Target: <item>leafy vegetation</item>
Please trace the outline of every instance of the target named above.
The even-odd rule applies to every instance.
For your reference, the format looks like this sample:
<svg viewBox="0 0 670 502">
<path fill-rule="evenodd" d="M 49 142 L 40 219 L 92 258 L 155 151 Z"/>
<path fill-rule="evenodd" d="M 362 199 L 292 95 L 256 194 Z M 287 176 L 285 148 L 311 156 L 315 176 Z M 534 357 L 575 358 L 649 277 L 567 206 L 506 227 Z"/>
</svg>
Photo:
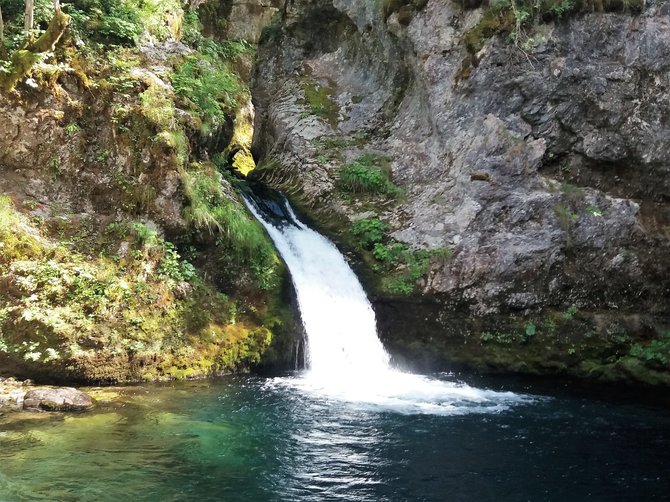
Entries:
<svg viewBox="0 0 670 502">
<path fill-rule="evenodd" d="M 470 53 L 475 54 L 480 50 L 488 39 L 496 35 L 507 33 L 512 41 L 524 51 L 533 45 L 534 41 L 531 35 L 531 27 L 537 24 L 560 20 L 569 16 L 587 12 L 613 12 L 620 11 L 638 13 L 644 8 L 644 2 L 640 0 L 495 0 L 489 3 L 479 23 L 464 35 L 464 42 Z M 467 78 L 471 69 L 467 64 L 461 71 L 462 77 Z"/>
<path fill-rule="evenodd" d="M 211 162 L 199 162 L 210 139 L 231 124 L 241 104 L 249 98 L 248 90 L 232 69 L 241 57 L 249 62 L 254 48 L 246 42 L 217 42 L 202 35 L 196 10 L 186 11 L 179 0 L 77 0 L 63 5 L 63 17 L 69 24 L 49 50 L 37 53 L 32 48 L 54 40 L 48 28 L 55 14 L 50 0 L 36 0 L 35 31 L 23 34 L 23 1 L 0 0 L 6 25 L 5 51 L 0 50 L 0 79 L 20 95 L 27 89 L 18 85 L 26 77 L 32 77 L 39 91 L 67 97 L 67 110 L 53 110 L 65 137 L 77 138 L 77 156 L 52 155 L 46 166 L 58 184 L 75 163 L 91 163 L 91 169 L 108 170 L 110 191 L 105 194 L 115 204 L 116 220 L 99 229 L 101 215 L 95 214 L 91 223 L 81 222 L 54 203 L 47 205 L 50 215 L 37 214 L 33 223 L 16 211 L 7 197 L 0 200 L 0 361 L 32 365 L 61 376 L 99 380 L 195 376 L 244 368 L 258 362 L 288 318 L 277 305 L 283 268 L 261 226 L 249 216 L 229 180 Z M 177 213 L 169 223 L 181 226 L 178 240 L 171 243 L 147 217 L 156 215 L 161 180 L 176 174 L 175 190 L 184 196 L 183 221 Z M 183 37 L 192 50 L 180 49 L 156 70 L 143 67 L 147 57 L 138 45 Z M 88 92 L 80 102 L 62 85 L 61 75 L 73 75 Z M 116 135 L 90 133 L 100 127 L 92 113 L 108 113 Z M 22 209 L 36 212 L 44 206 L 30 199 L 21 202 Z M 210 158 L 226 159 L 222 152 L 208 151 Z"/>
<path fill-rule="evenodd" d="M 240 95 L 244 93 L 244 89 L 238 78 L 228 67 L 224 61 L 202 53 L 197 53 L 188 56 L 185 61 L 177 66 L 172 76 L 172 83 L 176 93 L 182 104 L 199 118 L 201 131 L 205 135 L 209 135 L 224 123 L 227 115 L 234 111 L 241 99 Z"/>
<path fill-rule="evenodd" d="M 631 356 L 646 362 L 667 367 L 670 365 L 670 331 L 666 331 L 661 333 L 654 339 L 647 343 L 637 343 L 632 345 L 629 354 Z"/>
<path fill-rule="evenodd" d="M 367 154 L 359 157 L 353 162 L 347 165 L 340 170 L 338 178 L 338 185 L 342 191 L 354 194 L 363 194 L 382 195 L 390 197 L 397 197 L 402 194 L 402 190 L 391 181 L 390 174 L 390 163 L 388 158 L 376 155 Z"/>
<path fill-rule="evenodd" d="M 383 222 L 377 217 L 372 217 L 359 220 L 353 223 L 352 228 L 353 235 L 357 238 L 360 245 L 366 249 L 371 249 L 374 245 L 382 242 L 384 235 L 388 230 L 389 226 Z"/>
<path fill-rule="evenodd" d="M 406 295 L 414 292 L 417 282 L 429 271 L 431 260 L 444 262 L 450 259 L 452 254 L 451 249 L 444 247 L 431 250 L 412 250 L 406 244 L 395 241 L 387 233 L 391 227 L 375 216 L 356 221 L 352 224 L 351 233 L 354 238 L 354 243 L 361 251 L 368 252 L 373 260 L 372 269 L 382 276 L 381 285 L 383 290 L 391 294 Z"/>
<path fill-rule="evenodd" d="M 184 188 L 190 204 L 185 213 L 188 220 L 198 228 L 215 232 L 222 238 L 219 242 L 239 259 L 241 265 L 249 265 L 262 289 L 271 289 L 277 287 L 280 277 L 280 262 L 271 243 L 258 222 L 249 215 L 231 193 L 225 193 L 221 175 L 212 164 L 183 172 Z"/>
<path fill-rule="evenodd" d="M 235 301 L 215 291 L 199 278 L 192 264 L 182 258 L 173 244 L 163 239 L 152 226 L 141 222 L 121 221 L 109 224 L 107 232 L 129 244 L 124 255 L 91 259 L 45 237 L 42 231 L 16 212 L 7 196 L 0 200 L 0 278 L 3 300 L 0 316 L 0 358 L 58 368 L 63 371 L 74 362 L 101 355 L 111 358 L 130 354 L 151 360 L 141 378 L 182 377 L 234 369 L 239 366 L 256 363 L 271 341 L 272 333 L 267 329 L 237 323 L 238 309 Z M 110 380 L 125 378 L 119 369 L 100 367 L 88 369 L 94 373 L 86 377 Z"/>
</svg>

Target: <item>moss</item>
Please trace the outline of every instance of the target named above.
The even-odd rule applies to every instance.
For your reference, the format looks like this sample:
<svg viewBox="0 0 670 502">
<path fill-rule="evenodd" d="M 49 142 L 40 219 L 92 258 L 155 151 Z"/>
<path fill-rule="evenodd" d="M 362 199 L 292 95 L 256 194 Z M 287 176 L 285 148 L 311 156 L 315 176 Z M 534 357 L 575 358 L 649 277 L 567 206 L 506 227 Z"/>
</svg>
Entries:
<svg viewBox="0 0 670 502">
<path fill-rule="evenodd" d="M 232 167 L 238 172 L 244 176 L 246 176 L 257 167 L 251 153 L 251 146 L 253 138 L 253 117 L 248 107 L 241 107 L 236 115 L 234 125 L 232 138 L 225 152 L 233 157 Z"/>
<path fill-rule="evenodd" d="M 53 56 L 60 66 L 76 60 L 76 74 L 87 89 L 80 102 L 71 102 L 66 90 L 55 102 L 64 104 L 53 116 L 70 138 L 68 156 L 55 150 L 46 166 L 33 167 L 66 191 L 67 196 L 88 192 L 86 184 L 68 192 L 73 163 L 88 162 L 92 173 L 108 181 L 101 204 L 115 208 L 113 215 L 92 211 L 88 224 L 65 212 L 65 205 L 22 202 L 22 209 L 47 215 L 32 223 L 14 208 L 9 198 L 0 197 L 0 366 L 28 377 L 105 382 L 171 378 L 190 378 L 246 370 L 263 361 L 266 354 L 277 360 L 292 336 L 284 291 L 286 272 L 263 228 L 248 214 L 233 185 L 212 163 L 192 161 L 214 155 L 214 148 L 224 148 L 232 117 L 248 99 L 248 91 L 235 74 L 228 58 L 251 55 L 248 46 L 241 43 L 219 44 L 202 38 L 198 41 L 200 53 L 174 59 L 175 74 L 157 77 L 136 71 L 143 61 L 137 48 L 92 45 L 88 33 L 78 32 L 87 45 L 74 49 L 68 36 Z M 175 171 L 182 177 L 173 200 L 182 204 L 184 220 L 166 213 L 156 202 L 165 176 L 173 176 Z M 253 132 L 248 117 L 239 123 L 234 139 L 247 149 Z M 28 74 L 39 56 L 29 50 L 16 52 L 14 58 L 26 68 L 16 82 Z M 82 18 L 73 6 L 63 6 L 73 19 L 72 30 L 82 28 Z M 162 224 L 169 237 L 164 236 L 149 218 Z M 56 92 L 56 88 L 43 88 L 38 93 Z M 228 82 L 219 81 L 223 71 Z M 4 85 L 10 73 L 1 76 Z"/>
<path fill-rule="evenodd" d="M 0 312 L 0 362 L 20 373 L 70 379 L 105 382 L 136 380 L 144 378 L 187 378 L 247 369 L 258 363 L 272 342 L 273 332 L 263 324 L 265 314 L 252 318 L 239 316 L 236 301 L 218 292 L 196 275 L 193 267 L 181 258 L 173 246 L 159 237 L 152 229 L 140 223 L 128 224 L 130 231 L 117 224 L 111 231 L 130 245 L 130 252 L 121 259 L 108 258 L 102 254 L 94 260 L 53 243 L 14 209 L 9 198 L 0 198 L 0 294 L 4 300 Z M 266 322 L 275 329 L 281 329 L 281 323 L 271 313 Z"/>
<path fill-rule="evenodd" d="M 436 370 L 461 366 L 489 373 L 518 373 L 532 375 L 559 375 L 606 382 L 623 382 L 652 385 L 670 385 L 670 366 L 655 357 L 661 344 L 666 351 L 665 339 L 670 339 L 666 324 L 657 325 L 657 333 L 649 340 L 648 326 L 655 323 L 653 319 L 630 314 L 592 312 L 581 310 L 571 317 L 564 316 L 568 309 L 547 309 L 528 316 L 516 316 L 510 313 L 473 317 L 457 311 L 445 310 L 443 302 L 437 307 L 440 313 L 434 311 L 429 300 L 418 303 L 412 298 L 405 300 L 398 298 L 384 301 L 393 303 L 388 312 L 390 319 L 385 318 L 382 306 L 381 331 L 391 352 L 415 362 L 423 361 L 423 370 Z M 648 354 L 637 356 L 637 347 L 649 348 Z"/>
<path fill-rule="evenodd" d="M 308 106 L 310 113 L 321 118 L 326 122 L 335 130 L 339 122 L 339 105 L 333 100 L 334 90 L 332 87 L 321 86 L 316 82 L 312 80 L 306 80 L 303 84 L 304 97 L 303 104 Z"/>
<path fill-rule="evenodd" d="M 70 17 L 62 12 L 58 11 L 53 17 L 46 31 L 32 44 L 25 49 L 15 51 L 12 57 L 10 70 L 5 73 L 0 73 L 0 87 L 8 92 L 13 90 L 20 81 L 29 76 L 33 67 L 41 58 L 40 54 L 52 51 L 63 35 L 70 21 Z"/>
<path fill-rule="evenodd" d="M 56 11 L 47 29 L 29 49 L 33 52 L 41 53 L 53 51 L 65 32 L 70 22 L 71 17 L 61 11 Z"/>
<path fill-rule="evenodd" d="M 511 31 L 514 27 L 515 23 L 514 14 L 510 11 L 497 11 L 489 8 L 484 14 L 476 26 L 464 35 L 463 41 L 469 53 L 474 54 L 478 53 L 482 48 L 488 39 L 498 34 Z"/>
<path fill-rule="evenodd" d="M 0 73 L 0 85 L 4 90 L 8 92 L 13 90 L 19 82 L 29 75 L 35 63 L 40 60 L 40 55 L 27 50 L 18 50 L 12 56 L 10 72 L 4 73 Z"/>
<path fill-rule="evenodd" d="M 547 0 L 535 1 L 523 0 L 519 1 L 499 0 L 491 3 L 485 10 L 481 19 L 477 25 L 464 36 L 463 41 L 469 53 L 473 56 L 480 51 L 488 39 L 494 36 L 506 33 L 510 33 L 510 38 L 517 44 L 525 42 L 529 39 L 525 31 L 532 29 L 533 23 L 550 22 L 583 12 L 625 12 L 640 13 L 644 7 L 644 2 L 640 0 Z M 469 76 L 467 65 L 462 65 L 458 78 L 462 80 Z M 471 62 L 476 67 L 476 59 Z M 391 0 L 397 2 L 400 0 Z"/>
</svg>

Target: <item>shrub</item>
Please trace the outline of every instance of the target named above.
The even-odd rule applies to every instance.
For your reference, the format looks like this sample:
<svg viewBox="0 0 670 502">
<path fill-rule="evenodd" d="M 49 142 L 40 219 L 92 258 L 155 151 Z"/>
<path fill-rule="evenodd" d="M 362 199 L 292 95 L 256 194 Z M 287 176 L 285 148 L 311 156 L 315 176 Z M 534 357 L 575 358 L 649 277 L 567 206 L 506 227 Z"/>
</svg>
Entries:
<svg viewBox="0 0 670 502">
<path fill-rule="evenodd" d="M 308 81 L 303 84 L 303 89 L 305 97 L 303 103 L 307 105 L 310 113 L 321 118 L 331 125 L 331 127 L 336 128 L 339 121 L 339 107 L 332 97 L 334 90 L 329 87 L 324 87 L 319 85 L 313 81 Z"/>
<path fill-rule="evenodd" d="M 352 224 L 352 234 L 358 238 L 359 244 L 366 249 L 370 249 L 377 243 L 381 243 L 385 233 L 390 227 L 377 217 L 372 217 L 359 220 Z"/>
<path fill-rule="evenodd" d="M 659 334 L 658 337 L 647 344 L 635 344 L 631 346 L 629 354 L 631 356 L 642 360 L 648 362 L 666 366 L 670 363 L 670 331 L 666 331 Z"/>
<path fill-rule="evenodd" d="M 112 2 L 107 12 L 99 14 L 99 23 L 98 32 L 105 38 L 113 43 L 118 43 L 122 45 L 136 45 L 140 37 L 144 30 L 141 17 L 139 11 L 133 3 L 129 2 Z"/>
<path fill-rule="evenodd" d="M 237 107 L 244 89 L 236 75 L 227 67 L 226 63 L 204 54 L 196 54 L 190 56 L 176 68 L 172 76 L 172 84 L 180 100 L 195 114 L 200 118 L 202 124 L 201 130 L 204 134 L 208 134 L 223 124 L 226 118 L 226 113 L 234 111 Z"/>
<path fill-rule="evenodd" d="M 376 194 L 394 197 L 400 196 L 402 192 L 399 187 L 393 184 L 390 178 L 390 170 L 388 165 L 389 161 L 383 157 L 372 155 L 363 155 L 343 168 L 339 174 L 338 182 L 341 189 L 354 194 Z"/>
</svg>

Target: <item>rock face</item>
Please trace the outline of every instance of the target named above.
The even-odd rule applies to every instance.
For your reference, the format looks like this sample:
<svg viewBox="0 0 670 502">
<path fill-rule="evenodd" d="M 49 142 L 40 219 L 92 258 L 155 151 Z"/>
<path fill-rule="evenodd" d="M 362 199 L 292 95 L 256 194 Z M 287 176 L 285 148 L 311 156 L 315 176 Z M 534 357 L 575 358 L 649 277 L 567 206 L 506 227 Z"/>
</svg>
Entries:
<svg viewBox="0 0 670 502">
<path fill-rule="evenodd" d="M 410 298 L 399 298 L 370 284 L 381 321 L 382 336 L 399 357 L 411 364 L 424 360 L 441 367 L 456 362 L 482 369 L 571 374 L 584 377 L 669 383 L 670 325 L 670 129 L 666 126 L 670 108 L 670 22 L 663 3 L 649 5 L 640 16 L 620 13 L 579 15 L 559 23 L 539 24 L 515 45 L 506 34 L 476 38 L 487 15 L 483 8 L 465 12 L 459 4 L 444 0 L 411 3 L 396 12 L 383 11 L 378 2 L 351 0 L 297 0 L 287 3 L 280 25 L 261 44 L 254 94 L 257 113 L 255 148 L 257 156 L 268 161 L 258 177 L 293 194 L 317 224 L 345 246 L 348 223 L 375 213 L 392 228 L 390 237 L 415 249 L 452 249 L 450 260 L 433 260 Z M 392 179 L 407 195 L 400 200 L 352 199 L 337 191 L 338 174 L 346 163 L 367 152 L 389 156 Z M 358 264 L 365 278 L 370 275 L 369 265 Z M 326 103 L 314 103 L 315 88 Z M 481 348 L 475 357 L 465 346 Z M 326 145 L 337 145 L 337 156 Z"/>
<path fill-rule="evenodd" d="M 93 401 L 90 396 L 73 388 L 56 388 L 52 389 L 38 389 L 27 392 L 24 398 L 23 407 L 25 410 L 64 411 L 85 411 L 93 407 Z"/>
<path fill-rule="evenodd" d="M 271 23 L 273 16 L 278 13 L 282 4 L 281 0 L 208 0 L 200 8 L 201 16 L 206 34 L 215 38 L 234 40 L 243 40 L 253 43 L 258 42 L 264 27 Z"/>
</svg>

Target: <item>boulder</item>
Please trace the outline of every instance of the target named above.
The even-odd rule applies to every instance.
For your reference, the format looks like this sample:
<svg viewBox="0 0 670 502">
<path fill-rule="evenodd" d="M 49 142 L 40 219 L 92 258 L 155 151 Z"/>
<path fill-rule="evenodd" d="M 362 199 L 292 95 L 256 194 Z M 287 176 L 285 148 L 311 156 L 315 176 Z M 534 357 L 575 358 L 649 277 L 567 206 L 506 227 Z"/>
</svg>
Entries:
<svg viewBox="0 0 670 502">
<path fill-rule="evenodd" d="M 26 393 L 23 403 L 24 410 L 65 411 L 84 411 L 92 408 L 94 404 L 92 398 L 86 394 L 73 388 L 55 388 L 53 389 L 38 389 L 32 390 Z"/>
</svg>

